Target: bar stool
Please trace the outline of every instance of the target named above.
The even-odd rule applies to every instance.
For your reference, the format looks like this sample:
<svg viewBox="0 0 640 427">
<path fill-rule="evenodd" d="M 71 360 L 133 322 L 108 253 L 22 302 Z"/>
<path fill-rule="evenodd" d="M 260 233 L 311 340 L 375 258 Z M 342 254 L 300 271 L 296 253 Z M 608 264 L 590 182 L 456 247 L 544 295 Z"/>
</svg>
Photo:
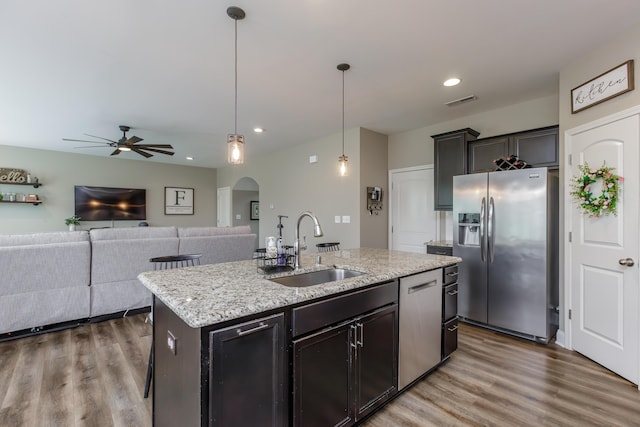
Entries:
<svg viewBox="0 0 640 427">
<path fill-rule="evenodd" d="M 340 243 L 338 242 L 328 242 L 326 243 L 320 243 L 316 244 L 316 246 L 318 250 L 318 252 L 325 252 L 336 251 L 340 250 L 340 246 L 339 248 Z"/>
<path fill-rule="evenodd" d="M 163 270 L 200 265 L 200 259 L 203 254 L 186 254 L 182 255 L 178 255 L 155 257 L 149 260 L 153 264 L 154 270 Z M 145 384 L 144 398 L 148 398 L 153 372 L 153 357 L 155 342 L 152 334 L 152 342 L 149 357 L 148 366 Z M 145 322 L 149 322 L 153 325 L 153 310 L 147 316 Z"/>
</svg>

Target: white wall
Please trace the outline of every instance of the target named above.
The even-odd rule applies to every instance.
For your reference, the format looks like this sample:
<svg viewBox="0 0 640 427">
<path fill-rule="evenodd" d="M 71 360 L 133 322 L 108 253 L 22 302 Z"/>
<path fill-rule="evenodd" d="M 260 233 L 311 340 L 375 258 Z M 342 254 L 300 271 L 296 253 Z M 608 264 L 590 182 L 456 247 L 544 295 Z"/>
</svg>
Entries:
<svg viewBox="0 0 640 427">
<path fill-rule="evenodd" d="M 67 229 L 63 219 L 74 215 L 74 185 L 82 185 L 146 189 L 147 201 L 147 222 L 152 226 L 172 225 L 179 226 L 216 226 L 216 169 L 180 166 L 134 160 L 4 146 L 0 146 L 0 166 L 27 170 L 44 184 L 38 189 L 0 184 L 0 191 L 38 193 L 43 202 L 40 206 L 0 204 L 0 234 L 21 234 L 33 232 L 61 231 Z M 194 215 L 164 215 L 164 186 L 194 188 Z M 81 222 L 80 229 L 109 226 L 111 222 Z M 137 226 L 139 221 L 115 221 L 115 227 Z"/>
</svg>

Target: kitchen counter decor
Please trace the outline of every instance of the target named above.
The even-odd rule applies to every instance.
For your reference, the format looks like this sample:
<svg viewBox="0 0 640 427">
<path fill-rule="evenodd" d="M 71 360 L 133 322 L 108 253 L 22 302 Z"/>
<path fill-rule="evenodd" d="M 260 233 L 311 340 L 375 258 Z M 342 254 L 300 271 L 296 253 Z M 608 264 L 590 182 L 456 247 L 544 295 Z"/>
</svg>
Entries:
<svg viewBox="0 0 640 427">
<path fill-rule="evenodd" d="M 583 213 L 591 217 L 597 218 L 609 214 L 616 215 L 618 193 L 622 177 L 611 172 L 616 168 L 607 167 L 605 162 L 599 169 L 591 169 L 586 162 L 582 165 L 578 165 L 581 175 L 573 177 L 573 191 L 570 193 L 579 206 Z M 598 185 L 599 181 L 601 182 L 600 191 L 593 191 L 598 189 L 593 185 Z"/>
</svg>

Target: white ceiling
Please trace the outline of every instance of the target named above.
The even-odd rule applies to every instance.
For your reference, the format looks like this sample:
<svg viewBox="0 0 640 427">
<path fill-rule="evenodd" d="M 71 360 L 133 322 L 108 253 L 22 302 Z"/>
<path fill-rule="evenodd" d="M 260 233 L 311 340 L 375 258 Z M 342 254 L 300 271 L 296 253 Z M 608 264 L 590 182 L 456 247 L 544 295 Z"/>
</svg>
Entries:
<svg viewBox="0 0 640 427">
<path fill-rule="evenodd" d="M 342 76 L 335 66 L 346 61 L 353 67 L 345 73 L 345 127 L 361 126 L 389 135 L 558 92 L 558 72 L 565 64 L 613 38 L 639 22 L 640 0 L 379 0 L 133 0 L 1 0 L 0 11 L 0 144 L 109 156 L 111 148 L 77 149 L 83 143 L 63 142 L 62 138 L 87 139 L 85 133 L 119 140 L 118 124 L 128 125 L 147 143 L 170 143 L 175 147 L 176 156 L 155 155 L 150 161 L 210 167 L 225 166 L 225 136 L 234 131 L 234 21 L 226 15 L 227 6 L 243 7 L 247 18 L 238 22 L 238 131 L 245 135 L 248 158 L 342 131 Z M 479 99 L 453 108 L 443 103 L 473 94 Z M 459 76 L 463 83 L 453 88 L 442 87 L 442 81 L 451 76 Z M 132 152 L 119 154 L 121 158 L 144 159 Z M 267 130 L 259 136 L 251 131 L 257 125 Z M 602 64 L 603 71 L 618 64 Z"/>
</svg>

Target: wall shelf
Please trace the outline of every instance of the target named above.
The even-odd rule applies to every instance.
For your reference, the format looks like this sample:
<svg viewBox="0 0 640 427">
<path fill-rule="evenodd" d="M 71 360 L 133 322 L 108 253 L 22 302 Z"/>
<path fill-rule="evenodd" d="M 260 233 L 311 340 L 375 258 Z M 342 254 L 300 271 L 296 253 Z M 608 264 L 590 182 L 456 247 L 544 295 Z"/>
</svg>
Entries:
<svg viewBox="0 0 640 427">
<path fill-rule="evenodd" d="M 13 185 L 28 186 L 32 186 L 33 188 L 37 188 L 43 185 L 43 184 L 39 182 L 33 183 L 18 183 L 10 182 L 0 181 L 0 185 Z"/>
<path fill-rule="evenodd" d="M 35 201 L 12 201 L 0 200 L 0 203 L 13 204 L 33 204 L 35 207 L 43 202 L 41 200 Z"/>
</svg>

